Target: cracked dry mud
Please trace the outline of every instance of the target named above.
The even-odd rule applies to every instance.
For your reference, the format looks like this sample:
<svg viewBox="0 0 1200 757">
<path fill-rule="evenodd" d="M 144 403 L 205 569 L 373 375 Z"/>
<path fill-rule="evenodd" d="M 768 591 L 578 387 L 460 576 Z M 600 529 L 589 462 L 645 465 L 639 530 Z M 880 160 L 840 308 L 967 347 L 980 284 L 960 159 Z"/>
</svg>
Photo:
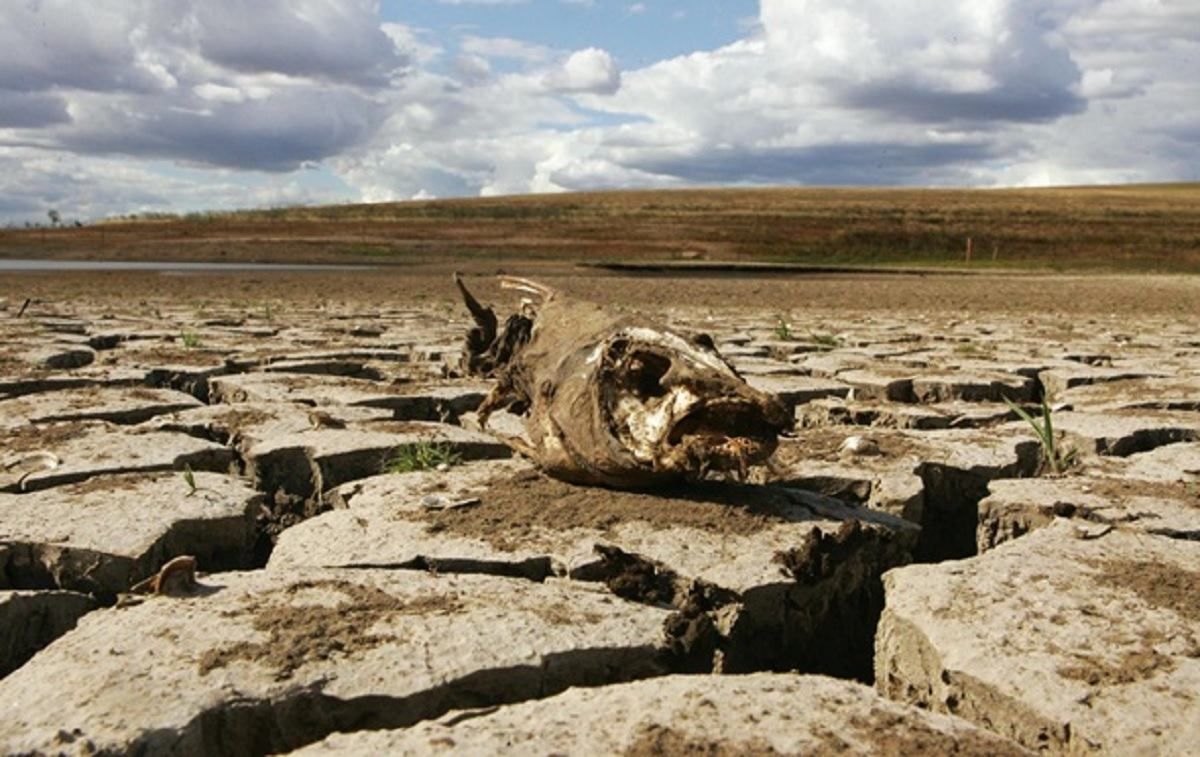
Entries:
<svg viewBox="0 0 1200 757">
<path fill-rule="evenodd" d="M 668 309 L 650 314 L 685 332 L 705 331 L 755 388 L 777 394 L 798 420 L 768 468 L 755 468 L 749 482 L 716 481 L 623 493 L 549 479 L 477 426 L 473 413 L 490 386 L 455 372 L 467 316 L 447 306 L 268 308 L 99 301 L 35 303 L 21 318 L 0 314 L 0 752 L 49 754 L 492 753 L 505 749 L 575 754 L 1020 754 L 1025 753 L 1186 754 L 1200 738 L 1200 547 L 1200 340 L 1187 319 L 1093 316 L 1072 325 L 1013 314 L 807 311 L 791 315 L 795 337 L 781 338 L 777 311 Z M 1046 396 L 1073 464 L 1063 476 L 1047 476 L 1037 439 L 1004 400 L 1034 411 Z M 180 554 L 197 558 L 199 584 L 185 596 L 127 594 Z M 448 469 L 391 473 L 388 466 L 434 445 L 453 460 Z M 519 435 L 520 419 L 497 412 L 488 428 Z"/>
</svg>

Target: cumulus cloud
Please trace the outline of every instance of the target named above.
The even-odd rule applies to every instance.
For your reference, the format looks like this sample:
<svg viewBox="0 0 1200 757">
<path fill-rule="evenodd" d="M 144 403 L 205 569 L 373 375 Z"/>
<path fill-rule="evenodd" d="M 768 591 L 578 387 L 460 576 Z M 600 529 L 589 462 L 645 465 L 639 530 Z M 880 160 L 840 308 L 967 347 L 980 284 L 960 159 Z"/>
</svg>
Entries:
<svg viewBox="0 0 1200 757">
<path fill-rule="evenodd" d="M 619 90 L 621 79 L 620 71 L 609 52 L 595 48 L 588 48 L 571 54 L 557 69 L 550 72 L 545 79 L 548 88 L 556 92 L 576 93 L 611 94 Z"/>
<path fill-rule="evenodd" d="M 1086 104 L 1076 91 L 1082 73 L 1056 32 L 1053 19 L 1042 8 L 1044 4 L 1027 0 L 989 0 L 968 4 L 927 4 L 913 8 L 867 0 L 841 4 L 835 13 L 821 14 L 812 2 L 764 2 L 764 22 L 772 55 L 814 70 L 837 100 L 852 107 L 876 110 L 902 118 L 931 123 L 954 122 L 1045 121 L 1082 110 Z M 806 10 L 817 23 L 805 23 Z"/>
<path fill-rule="evenodd" d="M 155 92 L 172 86 L 172 77 L 158 63 L 140 54 L 135 44 L 139 25 L 138 10 L 112 2 L 89 3 L 85 8 L 69 0 L 36 0 L 29 2 L 8 2 L 0 6 L 0 89 L 38 91 L 57 87 L 97 91 Z"/>
<path fill-rule="evenodd" d="M 372 0 L 205 0 L 191 3 L 190 12 L 183 14 L 184 22 L 193 34 L 197 50 L 204 58 L 220 66 L 246 73 L 268 72 L 334 81 L 385 84 L 405 62 L 391 39 L 381 27 Z"/>
<path fill-rule="evenodd" d="M 396 42 L 397 28 L 384 29 L 370 0 L 175 0 L 171 2 L 98 0 L 85 6 L 63 0 L 38 0 L 0 5 L 0 130 L 0 142 L 25 142 L 79 154 L 118 154 L 269 171 L 297 170 L 305 161 L 325 159 L 367 139 L 384 119 L 383 94 L 410 62 Z"/>
<path fill-rule="evenodd" d="M 247 175 L 231 171 L 181 167 L 154 161 L 132 161 L 122 157 L 65 156 L 47 151 L 17 147 L 0 147 L 0 221 L 45 220 L 47 209 L 58 209 L 66 222 L 119 214 L 209 209 L 214 210 L 346 201 L 358 198 L 344 188 L 307 182 L 305 172 L 294 174 L 269 173 Z"/>
<path fill-rule="evenodd" d="M 315 161 L 337 154 L 367 138 L 383 119 L 383 106 L 346 90 L 305 86 L 278 90 L 263 98 L 222 97 L 194 107 L 174 107 L 155 113 L 153 118 L 105 103 L 83 103 L 79 108 L 87 113 L 79 118 L 80 125 L 59 135 L 60 145 L 75 152 L 89 154 L 117 154 L 182 160 L 237 168 L 279 171 L 298 169 L 305 161 Z"/>
<path fill-rule="evenodd" d="M 24 129 L 41 127 L 69 122 L 71 118 L 68 112 L 66 99 L 56 94 L 0 90 L 0 128 L 13 128 Z"/>
<path fill-rule="evenodd" d="M 622 163 L 698 182 L 950 184 L 1034 183 L 1048 181 L 1196 178 L 1196 165 L 1164 160 L 1171 146 L 1148 147 L 1171 138 L 1164 110 L 1157 107 L 1138 116 L 1139 108 L 1174 94 L 1176 123 L 1195 123 L 1200 104 L 1195 85 L 1164 59 L 1145 63 L 1148 48 L 1174 36 L 1174 55 L 1182 59 L 1200 52 L 1200 45 L 1133 18 L 1156 9 L 1130 0 L 1061 2 L 1049 5 L 1021 0 L 987 0 L 969 4 L 941 2 L 911 6 L 876 0 L 762 0 L 759 21 L 742 41 L 716 50 L 693 53 L 626 73 L 616 96 L 589 105 L 647 117 L 677 142 L 623 151 Z M 1158 26 L 1184 22 L 1184 4 L 1167 2 Z"/>
<path fill-rule="evenodd" d="M 639 186 L 666 187 L 694 184 L 1024 184 L 1200 179 L 1200 93 L 1190 73 L 1200 56 L 1200 7 L 1189 0 L 980 0 L 974 3 L 940 0 L 915 5 L 876 0 L 762 0 L 757 17 L 742 24 L 739 41 L 627 70 L 602 45 L 563 50 L 478 28 L 432 31 L 381 19 L 375 0 L 96 0 L 85 5 L 62 0 L 24 0 L 0 5 L 0 169 L 0 218 L 71 200 L 93 209 L 214 202 L 204 178 L 245 205 L 271 198 L 382 200 Z M 335 188 L 315 190 L 295 173 L 318 162 Z M 140 195 L 136 183 L 162 174 L 164 164 L 183 174 Z M 447 4 L 518 4 L 519 0 L 438 0 Z M 606 9 L 585 0 L 560 0 L 598 14 Z M 608 8 L 620 21 L 628 3 Z M 106 174 L 118 190 L 101 190 Z"/>
</svg>

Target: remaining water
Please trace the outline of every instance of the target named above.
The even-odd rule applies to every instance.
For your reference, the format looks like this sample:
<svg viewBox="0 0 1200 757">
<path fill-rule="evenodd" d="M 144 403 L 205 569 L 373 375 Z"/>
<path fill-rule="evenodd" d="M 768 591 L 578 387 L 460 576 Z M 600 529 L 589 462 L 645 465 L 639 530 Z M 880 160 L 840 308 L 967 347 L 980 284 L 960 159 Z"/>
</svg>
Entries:
<svg viewBox="0 0 1200 757">
<path fill-rule="evenodd" d="M 372 270 L 376 266 L 325 264 L 288 264 L 197 262 L 139 261 L 48 260 L 44 259 L 0 259 L 0 272 L 91 271 L 139 271 L 162 272 L 262 272 L 345 271 Z"/>
</svg>

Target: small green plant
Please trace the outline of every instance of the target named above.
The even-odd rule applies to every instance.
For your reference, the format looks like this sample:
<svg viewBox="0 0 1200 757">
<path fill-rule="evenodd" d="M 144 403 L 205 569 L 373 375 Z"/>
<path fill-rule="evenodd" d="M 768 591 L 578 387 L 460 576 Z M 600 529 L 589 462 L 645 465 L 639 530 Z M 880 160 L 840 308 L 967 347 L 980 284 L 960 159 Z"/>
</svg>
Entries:
<svg viewBox="0 0 1200 757">
<path fill-rule="evenodd" d="M 273 315 L 271 305 L 268 301 L 264 306 L 264 320 L 268 322 L 273 322 Z"/>
<path fill-rule="evenodd" d="M 180 335 L 180 340 L 183 346 L 187 349 L 196 349 L 202 347 L 202 342 L 199 335 L 195 331 L 183 330 Z"/>
<path fill-rule="evenodd" d="M 1074 450 L 1067 450 L 1060 447 L 1054 430 L 1052 412 L 1047 400 L 1043 399 L 1040 406 L 1041 412 L 1041 420 L 1035 419 L 1032 415 L 1015 403 L 1007 398 L 1003 398 L 1006 405 L 1032 428 L 1040 444 L 1044 462 L 1052 474 L 1057 475 L 1062 473 L 1074 463 L 1076 454 Z"/>
<path fill-rule="evenodd" d="M 777 339 L 781 341 L 792 341 L 793 335 L 789 324 L 782 317 L 778 319 L 774 332 Z"/>
<path fill-rule="evenodd" d="M 442 465 L 453 466 L 462 462 L 461 456 L 449 443 L 441 442 L 422 441 L 418 443 L 397 448 L 385 466 L 385 473 L 405 473 L 435 469 Z"/>
<path fill-rule="evenodd" d="M 183 479 L 189 490 L 187 496 L 189 497 L 194 495 L 198 490 L 193 470 L 191 469 L 189 465 L 185 465 L 182 474 Z"/>
<path fill-rule="evenodd" d="M 832 335 L 809 332 L 809 340 L 821 350 L 828 351 L 841 346 L 841 340 L 837 337 Z"/>
</svg>

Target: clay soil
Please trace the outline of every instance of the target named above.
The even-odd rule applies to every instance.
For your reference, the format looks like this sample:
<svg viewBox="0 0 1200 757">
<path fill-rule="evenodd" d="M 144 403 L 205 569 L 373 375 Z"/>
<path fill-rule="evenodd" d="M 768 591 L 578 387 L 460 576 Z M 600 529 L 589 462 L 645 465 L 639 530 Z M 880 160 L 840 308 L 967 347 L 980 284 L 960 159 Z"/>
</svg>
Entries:
<svg viewBox="0 0 1200 757">
<path fill-rule="evenodd" d="M 1122 563 L 1114 561 L 1097 564 L 1101 571 L 1098 577 L 1102 584 L 1135 594 L 1140 600 L 1151 607 L 1171 610 L 1190 621 L 1200 623 L 1200 605 L 1196 601 L 1195 588 L 1200 585 L 1200 573 L 1182 570 L 1172 566 L 1148 562 L 1134 562 Z"/>
<path fill-rule="evenodd" d="M 854 747 L 843 735 L 828 729 L 817 733 L 822 742 L 807 753 L 815 757 L 830 757 L 858 752 L 864 745 L 881 757 L 941 757 L 946 754 L 961 757 L 1004 757 L 1026 753 L 995 738 L 975 733 L 964 733 L 951 736 L 933 729 L 911 716 L 897 714 L 878 708 L 868 717 L 857 717 L 850 722 L 853 733 L 844 734 L 855 739 Z M 781 754 L 762 739 L 738 742 L 691 737 L 680 731 L 661 726 L 649 726 L 641 731 L 636 739 L 625 752 L 625 757 L 650 757 L 664 755 L 682 755 L 700 757 L 722 757 L 731 756 L 768 757 Z"/>
<path fill-rule="evenodd" d="M 5 451 L 12 453 L 26 453 L 51 448 L 86 434 L 91 425 L 85 423 L 68 422 L 38 427 L 33 425 L 19 427 L 5 433 Z"/>
<path fill-rule="evenodd" d="M 290 678 L 299 667 L 308 662 L 367 649 L 394 640 L 392 636 L 363 633 L 376 622 L 392 615 L 453 614 L 462 608 L 461 602 L 453 596 L 434 596 L 406 602 L 378 589 L 342 581 L 313 581 L 297 583 L 288 590 L 292 594 L 305 589 L 333 590 L 346 594 L 347 600 L 335 605 L 284 603 L 252 608 L 254 629 L 269 635 L 263 642 L 243 642 L 207 652 L 199 662 L 201 672 L 206 673 L 238 660 L 250 661 L 271 668 L 279 680 Z"/>
</svg>

